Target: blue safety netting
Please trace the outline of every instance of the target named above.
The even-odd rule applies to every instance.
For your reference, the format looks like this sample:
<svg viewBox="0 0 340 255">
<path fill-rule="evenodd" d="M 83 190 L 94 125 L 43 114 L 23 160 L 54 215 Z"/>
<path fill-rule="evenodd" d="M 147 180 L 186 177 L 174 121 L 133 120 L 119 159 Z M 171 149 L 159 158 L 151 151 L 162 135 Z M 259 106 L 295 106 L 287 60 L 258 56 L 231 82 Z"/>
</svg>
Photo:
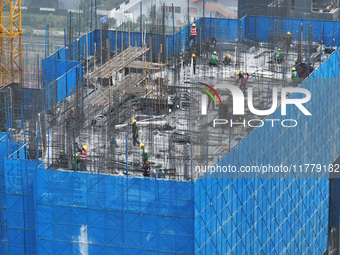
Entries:
<svg viewBox="0 0 340 255">
<path fill-rule="evenodd" d="M 202 178 L 195 183 L 195 254 L 301 254 L 323 254 L 327 248 L 328 226 L 328 205 L 329 183 L 328 179 L 262 179 Z"/>
<path fill-rule="evenodd" d="M 288 32 L 290 32 L 294 40 L 298 40 L 302 32 L 304 41 L 306 40 L 308 35 L 308 28 L 312 27 L 312 31 L 313 41 L 317 42 L 321 42 L 327 46 L 339 46 L 340 36 L 339 30 L 340 28 L 340 23 L 335 21 L 308 20 L 304 19 L 295 19 L 281 18 L 269 17 L 247 16 L 245 21 L 247 25 L 245 27 L 244 31 L 246 39 L 253 40 L 258 40 L 264 42 L 268 42 L 271 36 L 280 35 L 284 35 Z"/>
<path fill-rule="evenodd" d="M 330 192 L 331 192 L 330 211 L 330 221 L 329 223 L 330 227 L 334 227 L 339 228 L 340 222 L 340 179 L 332 179 L 331 184 L 331 188 Z"/>
<path fill-rule="evenodd" d="M 177 181 L 122 177 L 88 173 L 35 169 L 37 162 L 25 160 L 25 150 L 12 154 L 23 145 L 7 141 L 6 134 L 0 134 L 0 154 L 0 254 L 81 254 L 224 254 L 229 253 L 268 254 L 295 253 L 322 254 L 327 248 L 329 179 L 289 179 L 201 178 L 194 183 Z M 287 118 L 298 119 L 298 127 L 291 129 L 264 127 L 255 129 L 219 162 L 220 166 L 231 164 L 236 166 L 269 163 L 273 165 L 309 163 L 330 164 L 340 153 L 339 114 L 340 110 L 338 85 L 340 54 L 337 50 L 302 86 L 311 91 L 312 99 L 306 106 L 313 116 L 306 117 L 293 107 L 288 107 Z M 254 39 L 268 42 L 269 36 L 290 31 L 294 34 L 295 24 L 305 23 L 304 28 L 313 22 L 314 40 L 323 39 L 327 45 L 339 41 L 337 27 L 338 23 L 330 22 L 327 28 L 314 21 L 292 20 L 276 20 L 260 17 L 247 17 L 238 21 L 205 18 L 196 21 L 197 26 L 204 27 L 204 31 L 198 30 L 206 40 L 214 35 L 213 30 L 217 33 L 217 40 Z M 93 55 L 100 44 L 100 30 L 95 30 L 87 36 L 88 50 L 85 36 L 50 56 L 45 63 L 46 72 L 58 77 L 44 88 L 47 110 L 71 94 L 77 89 L 77 79 L 82 77 L 82 64 L 67 68 L 68 63 L 82 59 L 86 51 Z M 173 36 L 165 36 L 167 54 L 181 54 L 189 35 L 188 27 Z M 157 44 L 153 49 L 155 55 L 159 54 L 161 47 L 159 42 L 163 40 L 159 35 L 146 35 L 146 42 Z M 124 32 L 117 32 L 117 49 L 125 48 L 129 45 L 128 34 Z M 141 33 L 133 33 L 130 38 L 130 45 L 141 45 Z M 116 31 L 108 33 L 111 48 L 116 49 L 115 41 Z M 228 35 L 217 31 L 218 26 L 230 27 Z M 280 119 L 282 115 L 277 111 L 269 118 Z M 37 95 L 26 90 L 25 95 Z M 32 100 L 25 99 L 28 106 Z M 57 70 L 52 70 L 57 61 Z"/>
<path fill-rule="evenodd" d="M 11 142 L 9 133 L 0 133 L 1 140 L 0 141 L 0 254 L 36 254 L 35 250 L 36 246 L 35 237 L 34 204 L 34 198 L 33 189 L 34 191 L 33 178 L 34 169 L 38 164 L 35 162 L 26 160 L 26 149 L 22 143 Z"/>
<path fill-rule="evenodd" d="M 242 179 L 227 178 L 228 174 L 219 175 L 220 179 L 209 179 L 209 174 L 195 183 L 195 206 L 197 210 L 195 215 L 197 228 L 195 232 L 195 249 L 200 254 L 225 254 L 229 252 L 240 254 L 245 251 L 249 254 L 263 253 L 267 254 L 298 253 L 323 254 L 327 248 L 329 209 L 329 186 L 328 171 L 322 170 L 317 179 L 307 179 L 311 173 L 306 173 L 302 179 Z M 312 98 L 305 106 L 313 115 L 308 117 L 295 107 L 289 105 L 285 119 L 295 119 L 300 124 L 293 128 L 284 128 L 279 125 L 274 128 L 270 125 L 257 128 L 252 132 L 218 163 L 221 166 L 233 165 L 238 169 L 242 166 L 263 165 L 284 166 L 310 164 L 320 164 L 327 167 L 340 155 L 340 120 L 339 83 L 340 69 L 339 65 L 340 52 L 337 51 L 300 86 L 311 91 Z M 281 107 L 267 119 L 282 119 L 281 112 Z M 297 98 L 302 95 L 293 94 L 291 98 Z"/>
<path fill-rule="evenodd" d="M 34 181 L 35 185 L 37 250 L 38 254 L 124 254 L 192 254 L 194 242 L 194 228 L 193 184 L 189 182 L 170 181 L 138 178 L 131 178 L 74 172 L 37 170 Z"/>
<path fill-rule="evenodd" d="M 82 64 L 78 64 L 78 65 L 74 67 L 66 73 L 59 77 L 54 81 L 46 86 L 45 86 L 44 90 L 45 94 L 45 103 L 46 111 L 50 110 L 53 106 L 60 102 L 61 102 L 74 93 L 78 89 L 82 86 L 81 80 L 78 78 L 82 76 Z"/>
<path fill-rule="evenodd" d="M 43 76 L 43 85 L 46 86 L 60 77 L 64 75 L 72 69 L 80 64 L 80 63 L 76 61 L 75 61 L 52 60 L 46 59 L 42 61 L 42 67 L 44 71 Z"/>
<path fill-rule="evenodd" d="M 5 197 L 6 201 L 6 212 L 8 252 L 10 254 L 36 254 L 36 235 L 35 230 L 36 226 L 35 221 L 34 190 L 33 178 L 34 170 L 37 164 L 35 161 L 12 159 L 8 160 L 4 160 L 5 184 L 6 188 L 6 193 Z"/>
</svg>

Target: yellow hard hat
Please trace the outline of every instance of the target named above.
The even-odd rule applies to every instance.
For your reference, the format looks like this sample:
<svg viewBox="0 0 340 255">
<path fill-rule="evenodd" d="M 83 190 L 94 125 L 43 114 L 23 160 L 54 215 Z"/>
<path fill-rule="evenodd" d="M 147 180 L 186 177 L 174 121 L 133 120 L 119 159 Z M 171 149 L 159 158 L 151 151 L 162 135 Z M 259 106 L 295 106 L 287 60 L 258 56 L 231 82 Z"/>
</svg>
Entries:
<svg viewBox="0 0 340 255">
<path fill-rule="evenodd" d="M 60 149 L 60 153 L 63 153 L 65 151 L 61 150 Z"/>
<path fill-rule="evenodd" d="M 216 55 L 218 53 L 215 51 L 212 53 Z"/>
<path fill-rule="evenodd" d="M 245 74 L 248 72 L 244 71 L 242 72 Z"/>
<path fill-rule="evenodd" d="M 196 55 L 194 54 L 192 54 L 192 57 L 196 57 Z"/>
<path fill-rule="evenodd" d="M 83 149 L 86 150 L 87 150 L 87 146 L 85 145 L 83 145 Z"/>
<path fill-rule="evenodd" d="M 227 58 L 230 59 L 231 57 L 230 53 L 229 55 L 228 53 Z"/>
<path fill-rule="evenodd" d="M 136 119 L 133 119 L 132 122 L 132 124 L 137 122 Z"/>
<path fill-rule="evenodd" d="M 290 32 L 288 30 L 287 34 L 290 35 Z"/>
<path fill-rule="evenodd" d="M 73 106 L 72 109 L 73 113 L 75 109 Z"/>
<path fill-rule="evenodd" d="M 72 155 L 78 157 L 78 153 L 74 154 Z"/>
<path fill-rule="evenodd" d="M 142 143 L 141 142 L 140 147 L 143 147 L 145 145 Z"/>
<path fill-rule="evenodd" d="M 297 62 L 297 59 L 295 57 L 294 62 Z"/>
<path fill-rule="evenodd" d="M 296 71 L 296 68 L 294 67 L 293 66 L 292 71 Z"/>
<path fill-rule="evenodd" d="M 194 22 L 192 25 L 194 28 L 196 26 Z"/>
<path fill-rule="evenodd" d="M 239 76 L 239 72 L 237 72 L 236 75 Z"/>
<path fill-rule="evenodd" d="M 281 51 L 280 47 L 279 49 L 278 47 L 278 51 Z"/>
</svg>

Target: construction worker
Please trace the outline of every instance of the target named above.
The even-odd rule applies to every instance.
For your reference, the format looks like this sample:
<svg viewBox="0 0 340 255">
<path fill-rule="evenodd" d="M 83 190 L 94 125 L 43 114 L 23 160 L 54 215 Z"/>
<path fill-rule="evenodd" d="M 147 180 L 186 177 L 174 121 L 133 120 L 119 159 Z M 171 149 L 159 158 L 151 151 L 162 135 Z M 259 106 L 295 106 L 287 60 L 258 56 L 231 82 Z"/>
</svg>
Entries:
<svg viewBox="0 0 340 255">
<path fill-rule="evenodd" d="M 231 55 L 230 54 L 226 55 L 226 57 L 224 59 L 223 63 L 226 65 L 231 65 L 232 63 Z"/>
<path fill-rule="evenodd" d="M 294 66 L 293 67 L 297 68 L 298 67 L 297 58 L 295 58 L 294 61 Z"/>
<path fill-rule="evenodd" d="M 59 167 L 62 169 L 67 169 L 68 165 L 68 159 L 66 155 L 63 150 L 60 150 L 59 159 Z"/>
<path fill-rule="evenodd" d="M 194 54 L 192 54 L 192 58 L 193 72 L 194 76 L 196 73 L 196 55 Z"/>
<path fill-rule="evenodd" d="M 145 164 L 143 166 L 143 176 L 146 177 L 150 177 L 151 173 L 151 169 L 150 162 L 149 160 L 146 160 Z"/>
<path fill-rule="evenodd" d="M 245 71 L 241 72 L 243 73 L 239 72 L 235 74 L 240 78 L 238 79 L 242 81 L 241 82 L 240 89 L 244 92 L 245 92 L 247 83 L 248 82 L 249 74 Z"/>
<path fill-rule="evenodd" d="M 80 168 L 79 164 L 78 153 L 74 154 L 73 155 L 71 161 L 72 170 L 79 170 Z"/>
<path fill-rule="evenodd" d="M 76 144 L 77 148 L 77 152 L 78 150 L 81 154 L 80 155 L 79 161 L 80 163 L 80 171 L 86 171 L 86 167 L 87 153 L 87 146 L 85 145 L 84 144 L 81 148 L 77 145 L 79 144 Z"/>
<path fill-rule="evenodd" d="M 196 25 L 197 24 L 193 23 L 191 28 L 190 31 L 190 36 L 188 42 L 187 41 L 186 45 L 189 45 L 190 41 L 193 40 L 194 45 L 196 41 L 197 32 Z"/>
<path fill-rule="evenodd" d="M 287 54 L 290 48 L 291 42 L 292 44 L 292 39 L 293 39 L 291 34 L 288 30 L 286 37 L 285 38 L 285 39 L 286 50 Z"/>
<path fill-rule="evenodd" d="M 283 58 L 283 56 L 280 48 L 278 48 L 277 52 L 275 54 L 274 59 L 276 63 L 280 64 L 282 62 Z"/>
<path fill-rule="evenodd" d="M 132 121 L 132 131 L 133 145 L 136 146 L 136 144 L 140 144 L 139 140 L 138 142 L 138 137 L 139 129 L 137 123 L 137 122 L 134 118 Z"/>
<path fill-rule="evenodd" d="M 145 148 L 143 142 L 142 144 L 141 142 L 140 147 L 142 150 L 142 156 L 143 164 L 144 166 L 146 162 L 149 158 L 149 155 L 146 149 Z"/>
<path fill-rule="evenodd" d="M 294 83 L 295 85 L 297 83 L 298 79 L 298 75 L 297 71 L 295 67 L 293 67 L 292 70 L 292 72 L 291 76 L 292 80 Z"/>
<path fill-rule="evenodd" d="M 217 66 L 218 64 L 218 58 L 217 53 L 218 52 L 214 51 L 211 57 L 211 59 L 209 63 L 210 68 L 212 66 Z"/>
</svg>

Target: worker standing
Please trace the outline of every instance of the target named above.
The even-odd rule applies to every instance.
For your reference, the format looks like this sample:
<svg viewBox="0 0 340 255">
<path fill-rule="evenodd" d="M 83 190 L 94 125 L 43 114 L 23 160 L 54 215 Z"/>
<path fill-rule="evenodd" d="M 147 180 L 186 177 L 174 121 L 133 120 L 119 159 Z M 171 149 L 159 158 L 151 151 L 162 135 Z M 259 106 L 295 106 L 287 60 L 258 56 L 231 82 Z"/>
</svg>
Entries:
<svg viewBox="0 0 340 255">
<path fill-rule="evenodd" d="M 274 59 L 276 63 L 280 64 L 282 62 L 283 58 L 283 56 L 280 48 L 278 48 L 277 52 L 275 54 Z"/>
<path fill-rule="evenodd" d="M 77 151 L 81 153 L 80 156 L 79 162 L 80 164 L 80 171 L 86 171 L 86 166 L 87 154 L 88 154 L 87 150 L 87 146 L 85 145 L 84 144 L 81 148 L 77 146 L 79 145 L 77 144 L 76 143 L 77 149 Z"/>
<path fill-rule="evenodd" d="M 291 42 L 292 44 L 292 39 L 293 39 L 291 34 L 288 30 L 286 37 L 285 38 L 285 39 L 286 50 L 287 54 L 290 48 Z"/>
<path fill-rule="evenodd" d="M 139 140 L 138 142 L 138 137 L 139 129 L 137 123 L 137 122 L 134 118 L 132 121 L 132 131 L 133 145 L 136 146 L 136 144 L 140 144 Z"/>
<path fill-rule="evenodd" d="M 148 162 L 149 156 L 149 155 L 146 149 L 145 148 L 144 144 L 142 143 L 141 142 L 140 147 L 142 150 L 142 155 L 143 167 L 146 163 L 147 160 Z"/>
<path fill-rule="evenodd" d="M 192 58 L 193 72 L 194 76 L 196 73 L 196 55 L 194 54 L 192 54 Z"/>
<path fill-rule="evenodd" d="M 294 66 L 297 70 L 298 66 L 297 59 L 296 57 L 294 60 L 294 65 L 293 68 Z"/>
<path fill-rule="evenodd" d="M 231 65 L 232 61 L 231 56 L 229 53 L 224 59 L 223 63 L 226 65 Z"/>
<path fill-rule="evenodd" d="M 241 83 L 240 88 L 243 92 L 244 93 L 245 93 L 246 87 L 248 81 L 249 75 L 246 71 L 243 71 L 243 73 L 239 72 L 236 73 L 236 74 L 239 78 L 240 81 L 241 79 Z"/>
<path fill-rule="evenodd" d="M 73 155 L 71 161 L 72 170 L 79 170 L 80 168 L 79 164 L 78 153 L 74 154 Z"/>
<path fill-rule="evenodd" d="M 143 176 L 146 177 L 150 177 L 151 173 L 151 169 L 150 162 L 151 161 L 147 160 L 144 165 L 143 168 Z"/>
<path fill-rule="evenodd" d="M 297 71 L 295 67 L 294 68 L 293 66 L 292 71 L 291 77 L 294 84 L 296 87 L 298 80 L 298 75 Z"/>
<path fill-rule="evenodd" d="M 190 36 L 188 41 L 186 45 L 189 45 L 190 41 L 193 40 L 194 45 L 196 41 L 197 32 L 196 25 L 197 24 L 193 23 L 191 28 L 190 31 Z"/>
<path fill-rule="evenodd" d="M 212 66 L 217 66 L 218 64 L 218 58 L 217 53 L 218 52 L 214 51 L 211 57 L 211 59 L 209 63 L 210 68 Z"/>
</svg>

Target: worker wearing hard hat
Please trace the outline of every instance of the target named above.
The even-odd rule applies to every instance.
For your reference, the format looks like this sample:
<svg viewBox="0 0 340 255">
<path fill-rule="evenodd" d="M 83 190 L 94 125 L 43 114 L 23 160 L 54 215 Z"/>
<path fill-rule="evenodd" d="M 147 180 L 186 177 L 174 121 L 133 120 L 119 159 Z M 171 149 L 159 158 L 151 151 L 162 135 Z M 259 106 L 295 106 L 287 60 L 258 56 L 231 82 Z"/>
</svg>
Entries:
<svg viewBox="0 0 340 255">
<path fill-rule="evenodd" d="M 196 55 L 194 54 L 192 54 L 192 60 L 193 70 L 193 74 L 196 74 Z"/>
<path fill-rule="evenodd" d="M 291 75 L 292 81 L 296 84 L 298 80 L 298 75 L 297 71 L 295 67 L 294 67 L 290 70 L 292 70 L 292 74 Z"/>
<path fill-rule="evenodd" d="M 245 92 L 247 83 L 248 82 L 249 74 L 248 75 L 247 71 L 244 70 L 243 72 L 237 72 L 236 75 L 238 76 L 240 81 L 241 81 L 240 88 L 243 92 Z"/>
<path fill-rule="evenodd" d="M 79 170 L 80 168 L 78 157 L 78 153 L 74 154 L 73 155 L 71 161 L 72 170 Z"/>
<path fill-rule="evenodd" d="M 279 47 L 276 53 L 275 52 L 274 58 L 275 62 L 279 64 L 282 62 L 283 58 L 283 56 L 280 48 Z"/>
<path fill-rule="evenodd" d="M 86 171 L 86 164 L 88 152 L 87 150 L 87 146 L 85 145 L 84 144 L 81 148 L 77 145 L 79 144 L 76 144 L 77 148 L 77 151 L 80 152 L 79 162 L 80 164 L 80 169 L 78 170 L 82 171 Z"/>
<path fill-rule="evenodd" d="M 191 28 L 190 31 L 190 36 L 188 42 L 187 41 L 186 45 L 190 45 L 189 44 L 192 39 L 194 44 L 196 42 L 197 32 L 196 25 L 197 24 L 193 23 Z"/>
<path fill-rule="evenodd" d="M 132 131 L 133 145 L 136 146 L 136 144 L 140 144 L 140 142 L 138 140 L 138 136 L 139 130 L 136 119 L 133 119 L 132 122 Z"/>
<path fill-rule="evenodd" d="M 148 160 L 146 160 L 145 164 L 143 166 L 143 176 L 148 177 L 150 177 L 151 173 L 151 168 L 150 163 L 152 163 Z"/>
<path fill-rule="evenodd" d="M 146 149 L 145 148 L 144 144 L 142 143 L 141 142 L 140 147 L 142 150 L 142 156 L 143 164 L 144 166 L 147 160 L 148 162 L 149 156 L 149 155 Z"/>
<path fill-rule="evenodd" d="M 229 54 L 225 56 L 223 63 L 226 65 L 231 65 L 232 62 L 231 55 Z"/>
<path fill-rule="evenodd" d="M 210 68 L 212 66 L 217 66 L 218 64 L 218 58 L 217 53 L 218 52 L 214 51 L 211 57 L 209 64 Z"/>
<path fill-rule="evenodd" d="M 290 32 L 288 31 L 284 41 L 285 41 L 286 50 L 287 54 L 289 50 L 292 43 L 292 40 L 293 38 Z"/>
</svg>

